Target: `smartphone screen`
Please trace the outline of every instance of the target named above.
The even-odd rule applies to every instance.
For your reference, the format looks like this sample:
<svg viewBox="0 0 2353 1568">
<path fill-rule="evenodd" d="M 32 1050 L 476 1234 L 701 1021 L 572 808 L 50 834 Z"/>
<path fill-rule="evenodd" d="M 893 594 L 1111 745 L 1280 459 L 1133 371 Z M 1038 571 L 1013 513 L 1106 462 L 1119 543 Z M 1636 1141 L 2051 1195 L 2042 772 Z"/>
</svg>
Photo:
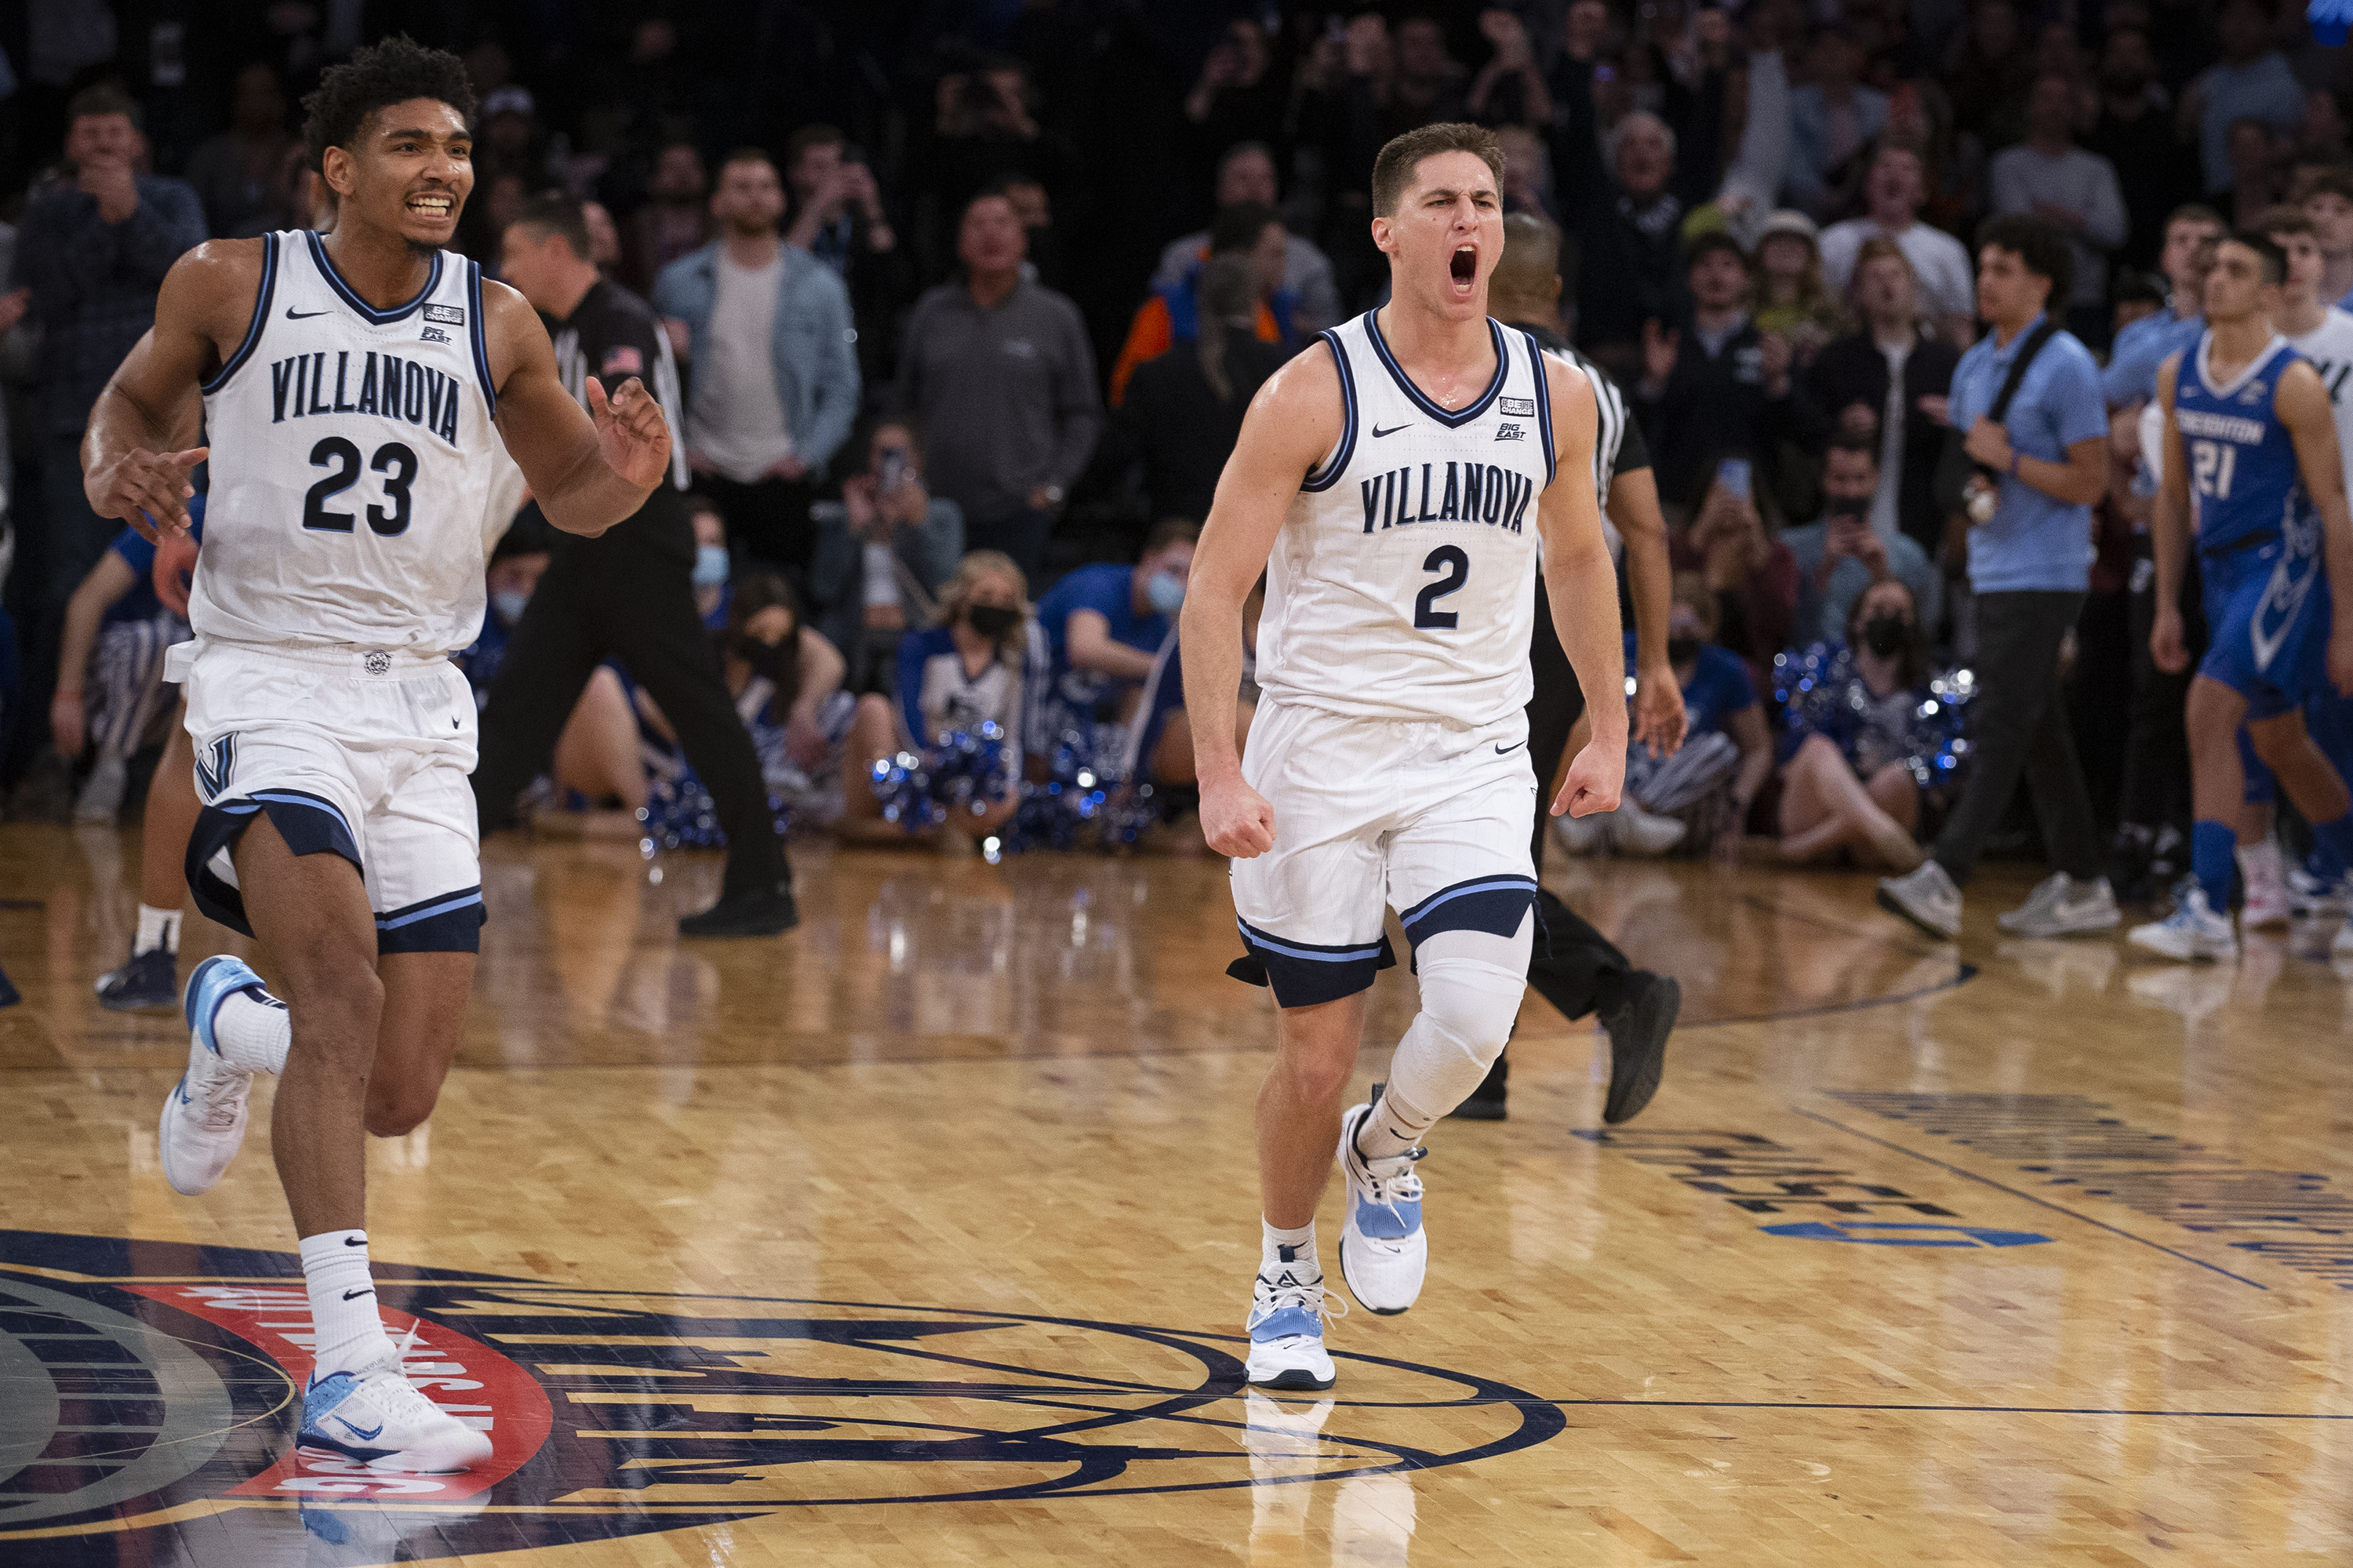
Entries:
<svg viewBox="0 0 2353 1568">
<path fill-rule="evenodd" d="M 1717 481 L 1727 490 L 1745 502 L 1753 499 L 1751 480 L 1752 467 L 1750 461 L 1744 458 L 1727 458 L 1720 461 L 1716 473 Z"/>
</svg>

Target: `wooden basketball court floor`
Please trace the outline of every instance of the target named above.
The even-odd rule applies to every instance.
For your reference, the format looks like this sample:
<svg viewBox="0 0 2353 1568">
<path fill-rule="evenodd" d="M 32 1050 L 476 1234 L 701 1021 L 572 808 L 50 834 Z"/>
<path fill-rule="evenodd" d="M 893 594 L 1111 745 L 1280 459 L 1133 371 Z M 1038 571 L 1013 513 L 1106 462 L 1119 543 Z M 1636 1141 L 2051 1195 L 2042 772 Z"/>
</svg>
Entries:
<svg viewBox="0 0 2353 1568">
<path fill-rule="evenodd" d="M 1531 997 L 1521 1017 L 1509 1122 L 1441 1124 L 1427 1164 L 1432 1277 L 1412 1313 L 1333 1325 L 1342 1380 L 1327 1398 L 1246 1393 L 1238 1358 L 1256 1233 L 1249 1114 L 1271 1041 L 1269 1000 L 1221 974 L 1236 948 L 1222 862 L 1042 855 L 990 866 L 910 853 L 802 852 L 800 930 L 773 941 L 681 943 L 671 922 L 712 895 L 713 858 L 497 840 L 485 854 L 491 921 L 460 1062 L 429 1125 L 370 1151 L 371 1228 L 389 1319 L 419 1327 L 411 1372 L 494 1435 L 488 1474 L 385 1483 L 286 1461 L 306 1317 L 265 1124 L 209 1197 L 174 1197 L 155 1168 L 154 1116 L 185 1054 L 177 1022 L 97 1011 L 90 982 L 125 949 L 135 835 L 17 826 L 0 832 L 0 959 L 26 995 L 0 1024 L 0 1563 L 355 1564 L 436 1559 L 523 1565 L 848 1563 L 2246 1563 L 2353 1562 L 2353 976 L 2331 971 L 2326 927 L 2258 938 L 2235 969 L 2143 965 L 2116 942 L 2013 942 L 1992 926 L 2028 879 L 1999 865 L 1979 877 L 1958 948 L 1924 941 L 1872 908 L 1868 877 L 1741 866 L 1556 863 L 1552 885 L 1687 996 L 1663 1090 L 1636 1122 L 1602 1128 L 1603 1039 Z M 1361 1077 L 1371 1078 L 1414 1005 L 1404 969 L 1381 977 Z M 1321 1230 L 1335 1287 L 1336 1192 Z M 229 945 L 199 923 L 183 959 Z"/>
</svg>

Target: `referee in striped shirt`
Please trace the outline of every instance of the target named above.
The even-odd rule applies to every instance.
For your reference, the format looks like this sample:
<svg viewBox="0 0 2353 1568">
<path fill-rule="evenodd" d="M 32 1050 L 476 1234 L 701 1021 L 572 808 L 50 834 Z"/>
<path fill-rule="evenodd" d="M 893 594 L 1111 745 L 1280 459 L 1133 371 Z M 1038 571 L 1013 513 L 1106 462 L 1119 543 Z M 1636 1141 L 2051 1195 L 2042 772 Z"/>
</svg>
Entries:
<svg viewBox="0 0 2353 1568">
<path fill-rule="evenodd" d="M 1489 306 L 1495 320 L 1530 333 L 1544 348 L 1583 369 L 1594 386 L 1599 412 L 1592 477 L 1607 515 L 1623 537 L 1638 647 L 1634 738 L 1672 753 L 1682 743 L 1687 715 L 1664 649 L 1671 588 L 1667 539 L 1646 444 L 1620 389 L 1604 371 L 1577 353 L 1558 332 L 1558 231 L 1533 214 L 1514 214 L 1504 218 L 1505 249 L 1489 284 Z M 1603 1118 L 1612 1124 L 1628 1120 L 1648 1104 L 1660 1080 L 1665 1045 L 1680 1008 L 1680 987 L 1673 979 L 1638 969 L 1599 932 L 1540 885 L 1537 896 L 1541 935 L 1531 960 L 1528 982 L 1568 1020 L 1597 1013 L 1611 1042 L 1612 1069 Z M 1528 708 L 1530 757 L 1540 781 L 1555 776 L 1586 702 L 1554 629 L 1546 589 L 1539 571 L 1531 659 L 1535 684 Z M 1509 1063 L 1506 1051 L 1480 1088 L 1452 1115 L 1475 1119 L 1504 1118 Z M 1538 811 L 1531 845 L 1540 876 L 1549 819 Z"/>
<path fill-rule="evenodd" d="M 485 701 L 474 789 L 484 832 L 505 823 L 522 788 L 549 764 L 562 729 L 597 664 L 617 656 L 659 706 L 712 799 L 729 848 L 720 899 L 712 908 L 681 921 L 681 935 L 763 937 L 797 924 L 787 867 L 757 756 L 723 684 L 715 649 L 693 602 L 693 529 L 680 493 L 686 482 L 682 439 L 674 442 L 671 484 L 655 489 L 639 512 L 595 538 L 563 535 L 526 608 Z M 581 204 L 558 193 L 533 198 L 502 237 L 502 275 L 540 313 L 551 334 L 561 382 L 583 405 L 590 375 L 612 388 L 633 376 L 650 385 L 675 433 L 684 430 L 678 372 L 662 326 L 646 302 L 602 278 L 592 261 Z"/>
</svg>

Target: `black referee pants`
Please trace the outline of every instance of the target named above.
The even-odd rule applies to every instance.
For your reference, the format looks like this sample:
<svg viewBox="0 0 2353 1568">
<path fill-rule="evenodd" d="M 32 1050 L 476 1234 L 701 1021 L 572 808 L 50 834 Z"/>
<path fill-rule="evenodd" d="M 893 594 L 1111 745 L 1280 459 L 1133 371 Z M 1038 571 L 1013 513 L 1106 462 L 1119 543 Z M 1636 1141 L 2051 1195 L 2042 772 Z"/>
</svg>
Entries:
<svg viewBox="0 0 2353 1568">
<path fill-rule="evenodd" d="M 1540 927 L 1531 960 L 1527 982 L 1567 1018 L 1573 1021 L 1593 1012 L 1613 1012 L 1622 999 L 1622 981 L 1632 967 L 1628 958 L 1603 935 L 1540 885 L 1536 898 Z M 1546 588 L 1539 575 L 1535 597 L 1535 620 L 1531 652 L 1534 689 L 1527 709 L 1530 758 L 1536 773 L 1538 794 L 1532 847 L 1532 861 L 1540 877 L 1548 830 L 1551 780 L 1566 751 L 1573 727 L 1586 708 L 1582 691 L 1555 630 Z"/>
<path fill-rule="evenodd" d="M 607 657 L 617 657 L 650 694 L 678 735 L 685 758 L 709 789 L 728 842 L 723 898 L 786 884 L 789 869 L 767 805 L 767 789 L 753 744 L 728 695 L 711 639 L 695 609 L 688 565 L 656 554 L 560 550 L 538 584 L 515 630 L 483 710 L 478 768 L 471 778 L 484 832 L 508 821 L 519 793 L 550 763 L 558 736 L 596 667 Z"/>
</svg>

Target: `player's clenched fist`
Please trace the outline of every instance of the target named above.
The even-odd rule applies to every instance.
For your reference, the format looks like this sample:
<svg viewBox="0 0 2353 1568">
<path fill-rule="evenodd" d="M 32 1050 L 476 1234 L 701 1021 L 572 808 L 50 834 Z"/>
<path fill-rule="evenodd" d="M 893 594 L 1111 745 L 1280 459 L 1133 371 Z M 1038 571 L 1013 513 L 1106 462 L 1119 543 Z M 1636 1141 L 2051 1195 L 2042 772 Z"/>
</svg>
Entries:
<svg viewBox="0 0 2353 1568">
<path fill-rule="evenodd" d="M 189 478 L 193 469 L 208 456 L 208 448 L 200 447 L 175 452 L 158 453 L 134 448 L 112 464 L 86 476 L 85 493 L 92 509 L 98 515 L 122 519 L 151 542 L 160 542 L 164 533 L 185 534 L 191 525 L 185 503 L 195 493 Z"/>
<path fill-rule="evenodd" d="M 1252 859 L 1272 848 L 1275 821 L 1271 804 L 1239 779 L 1222 785 L 1202 785 L 1201 819 L 1205 840 L 1212 851 L 1231 859 Z"/>
<path fill-rule="evenodd" d="M 1624 742 L 1612 746 L 1590 742 L 1577 752 L 1566 776 L 1563 785 L 1551 808 L 1551 815 L 1580 817 L 1616 810 L 1620 801 L 1624 764 Z"/>
</svg>

